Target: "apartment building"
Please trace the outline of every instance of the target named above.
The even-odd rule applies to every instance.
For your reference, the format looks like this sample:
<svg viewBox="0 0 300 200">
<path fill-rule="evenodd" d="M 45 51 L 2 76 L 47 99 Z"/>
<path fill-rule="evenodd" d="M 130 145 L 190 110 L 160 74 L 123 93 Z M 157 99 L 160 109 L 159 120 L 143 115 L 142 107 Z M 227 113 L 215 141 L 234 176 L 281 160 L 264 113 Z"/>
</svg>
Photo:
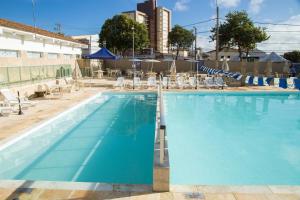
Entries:
<svg viewBox="0 0 300 200">
<path fill-rule="evenodd" d="M 125 15 L 130 18 L 139 23 L 146 24 L 144 25 L 148 26 L 148 18 L 146 14 L 142 12 L 134 10 L 132 11 L 130 11 L 122 12 L 123 15 Z"/>
<path fill-rule="evenodd" d="M 158 52 L 163 53 L 168 53 L 168 39 L 169 33 L 171 30 L 171 11 L 163 7 L 158 7 L 156 10 L 156 21 L 157 19 L 156 28 L 157 28 L 156 33 L 156 48 Z"/>
<path fill-rule="evenodd" d="M 146 14 L 147 15 L 149 39 L 150 41 L 150 48 L 153 48 L 156 52 L 163 53 L 168 53 L 168 35 L 171 30 L 171 11 L 163 7 L 158 7 L 157 4 L 157 0 L 147 0 L 145 1 L 137 4 L 137 11 L 139 11 Z"/>
</svg>

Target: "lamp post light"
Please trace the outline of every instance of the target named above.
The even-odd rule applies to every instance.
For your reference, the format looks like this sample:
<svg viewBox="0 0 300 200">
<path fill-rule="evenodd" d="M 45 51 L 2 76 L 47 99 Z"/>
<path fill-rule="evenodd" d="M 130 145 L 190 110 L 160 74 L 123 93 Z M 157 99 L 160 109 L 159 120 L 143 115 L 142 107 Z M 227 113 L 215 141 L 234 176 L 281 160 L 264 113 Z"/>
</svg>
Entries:
<svg viewBox="0 0 300 200">
<path fill-rule="evenodd" d="M 135 47 L 135 41 L 134 34 L 135 34 L 134 30 L 135 30 L 134 26 L 132 27 L 133 35 L 133 39 L 132 37 L 133 43 L 132 50 L 132 54 L 133 60 L 132 58 L 133 62 L 132 60 L 133 64 L 132 62 L 133 72 L 133 91 L 135 88 L 134 80 L 135 78 L 135 54 L 134 47 L 135 49 L 134 45 Z"/>
</svg>

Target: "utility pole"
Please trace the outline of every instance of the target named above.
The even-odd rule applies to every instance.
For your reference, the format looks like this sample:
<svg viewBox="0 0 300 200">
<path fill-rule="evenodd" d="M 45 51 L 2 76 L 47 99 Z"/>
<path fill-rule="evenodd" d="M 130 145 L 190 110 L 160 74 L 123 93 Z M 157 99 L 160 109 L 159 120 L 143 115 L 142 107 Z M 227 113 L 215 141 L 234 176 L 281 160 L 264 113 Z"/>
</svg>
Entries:
<svg viewBox="0 0 300 200">
<path fill-rule="evenodd" d="M 92 47 L 92 36 L 90 34 L 89 41 L 89 54 L 93 53 L 91 52 L 92 50 L 91 51 Z"/>
<path fill-rule="evenodd" d="M 195 40 L 195 56 L 194 54 L 195 58 L 193 59 L 197 60 L 197 28 L 196 27 L 192 27 L 194 28 Z"/>
<path fill-rule="evenodd" d="M 219 58 L 218 60 L 219 56 L 219 11 L 218 0 L 216 0 L 216 13 L 217 17 L 216 22 L 216 68 L 219 69 Z"/>
<path fill-rule="evenodd" d="M 33 20 L 34 28 L 36 28 L 36 21 L 35 8 L 35 0 L 32 0 L 32 12 Z"/>
</svg>

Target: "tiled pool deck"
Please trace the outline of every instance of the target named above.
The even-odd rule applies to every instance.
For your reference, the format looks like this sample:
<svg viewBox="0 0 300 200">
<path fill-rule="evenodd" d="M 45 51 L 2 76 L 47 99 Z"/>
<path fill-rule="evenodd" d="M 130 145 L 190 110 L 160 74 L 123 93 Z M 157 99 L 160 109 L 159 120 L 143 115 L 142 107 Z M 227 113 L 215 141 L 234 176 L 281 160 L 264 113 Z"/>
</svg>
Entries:
<svg viewBox="0 0 300 200">
<path fill-rule="evenodd" d="M 209 186 L 171 186 L 171 192 L 161 193 L 152 193 L 148 186 L 140 187 L 121 185 L 97 184 L 90 188 L 85 184 L 78 184 L 72 188 L 63 183 L 31 183 L 30 187 L 23 185 L 21 188 L 19 184 L 4 181 L 0 182 L 0 199 L 62 199 L 128 199 L 132 200 L 137 199 L 145 199 L 154 200 L 159 199 L 163 200 L 176 199 L 195 199 L 218 200 L 300 200 L 300 186 Z M 105 91 L 112 90 L 103 87 L 99 88 L 92 88 L 88 87 L 69 94 L 64 94 L 63 97 L 56 99 L 37 99 L 37 106 L 24 110 L 25 114 L 21 116 L 13 114 L 8 117 L 0 117 L 0 145 L 5 142 L 21 134 L 26 130 L 52 117 L 101 91 Z M 284 91 L 270 87 L 237 87 L 225 89 L 224 91 Z M 181 90 L 172 90 L 176 92 Z"/>
<path fill-rule="evenodd" d="M 18 198 L 19 200 L 28 199 L 32 200 L 41 199 L 71 199 L 76 200 L 91 199 L 115 199 L 138 200 L 191 200 L 195 199 L 199 200 L 203 199 L 204 200 L 300 200 L 300 187 L 279 187 L 266 186 L 256 187 L 252 186 L 231 187 L 227 186 L 223 187 L 203 186 L 192 186 L 188 188 L 184 186 L 180 187 L 178 186 L 170 192 L 159 193 L 127 191 L 116 191 L 80 190 L 75 189 L 71 190 L 45 189 L 41 188 L 30 189 L 17 188 L 19 189 L 11 188 L 0 188 L 0 199 L 14 199 Z"/>
</svg>

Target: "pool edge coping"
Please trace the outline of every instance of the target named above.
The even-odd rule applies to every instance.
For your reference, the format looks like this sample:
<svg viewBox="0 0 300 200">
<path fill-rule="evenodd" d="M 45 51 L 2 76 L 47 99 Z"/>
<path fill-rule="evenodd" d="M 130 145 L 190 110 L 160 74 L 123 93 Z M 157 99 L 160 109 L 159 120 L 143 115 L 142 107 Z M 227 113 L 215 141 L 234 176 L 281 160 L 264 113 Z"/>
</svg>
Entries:
<svg viewBox="0 0 300 200">
<path fill-rule="evenodd" d="M 0 180 L 0 189 L 33 189 L 66 190 L 72 190 L 95 191 L 103 191 L 126 192 L 151 192 L 152 190 L 152 185 L 138 184 L 115 184 L 96 182 L 80 182 L 46 181 L 41 181 L 19 180 Z"/>
<path fill-rule="evenodd" d="M 32 125 L 33 126 L 28 127 L 23 130 L 16 133 L 10 137 L 7 138 L 1 141 L 0 142 L 0 152 L 4 149 L 12 145 L 25 137 L 26 137 L 36 130 L 52 122 L 62 116 L 72 111 L 81 106 L 98 97 L 102 96 L 104 92 L 98 92 L 97 94 L 93 95 L 90 97 L 66 109 L 65 111 L 57 113 L 50 117 L 37 123 Z"/>
<path fill-rule="evenodd" d="M 183 185 L 171 184 L 170 187 L 170 191 L 175 192 L 191 192 L 212 193 L 250 193 L 269 194 L 295 194 L 300 195 L 300 185 Z"/>
</svg>

